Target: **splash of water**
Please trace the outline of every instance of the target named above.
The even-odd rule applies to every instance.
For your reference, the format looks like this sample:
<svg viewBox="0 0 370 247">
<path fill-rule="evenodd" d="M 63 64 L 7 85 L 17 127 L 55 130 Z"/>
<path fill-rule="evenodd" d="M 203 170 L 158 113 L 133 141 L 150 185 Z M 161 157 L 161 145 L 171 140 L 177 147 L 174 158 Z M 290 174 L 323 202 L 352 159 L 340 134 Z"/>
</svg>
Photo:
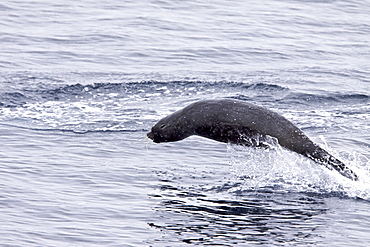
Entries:
<svg viewBox="0 0 370 247">
<path fill-rule="evenodd" d="M 342 176 L 335 171 L 330 170 L 304 157 L 284 149 L 277 145 L 272 148 L 266 149 L 259 149 L 228 144 L 227 149 L 230 156 L 231 170 L 234 182 L 241 185 L 233 188 L 232 191 L 243 191 L 256 190 L 264 188 L 273 188 L 276 190 L 290 192 L 311 192 L 323 194 L 336 194 L 349 197 L 370 200 L 370 160 L 363 155 L 353 152 L 332 153 L 353 169 L 359 176 L 359 181 L 352 181 Z"/>
</svg>

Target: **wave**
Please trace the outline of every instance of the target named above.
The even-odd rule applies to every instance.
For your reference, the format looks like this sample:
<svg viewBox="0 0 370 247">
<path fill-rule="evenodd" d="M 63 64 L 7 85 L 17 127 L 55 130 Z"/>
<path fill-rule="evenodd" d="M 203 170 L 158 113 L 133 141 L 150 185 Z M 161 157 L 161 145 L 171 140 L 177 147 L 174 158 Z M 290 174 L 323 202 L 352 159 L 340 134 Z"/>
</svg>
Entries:
<svg viewBox="0 0 370 247">
<path fill-rule="evenodd" d="M 297 92 L 291 92 L 281 100 L 285 103 L 309 104 L 318 105 L 316 104 L 339 103 L 368 103 L 370 100 L 370 95 L 368 95 L 357 93 L 351 93 L 347 94 L 339 93 L 334 93 L 326 95 L 318 94 L 301 93 Z"/>
<path fill-rule="evenodd" d="M 185 97 L 192 93 L 203 94 L 209 94 L 221 91 L 227 92 L 258 91 L 268 92 L 281 91 L 285 91 L 289 89 L 278 85 L 262 83 L 252 83 L 221 81 L 206 81 L 179 80 L 175 81 L 142 81 L 138 82 L 100 83 L 95 83 L 86 85 L 79 83 L 67 85 L 59 85 L 51 84 L 47 86 L 41 83 L 40 86 L 35 85 L 30 88 L 21 88 L 12 92 L 7 92 L 0 94 L 0 106 L 5 107 L 13 107 L 22 106 L 27 103 L 34 102 L 72 100 L 76 100 L 94 97 L 104 96 L 105 97 L 114 95 L 121 98 L 129 97 L 132 95 L 138 95 L 143 98 L 150 98 L 155 94 L 161 97 L 181 96 Z M 28 80 L 36 80 L 33 77 Z"/>
<path fill-rule="evenodd" d="M 287 90 L 287 88 L 275 84 L 257 83 L 249 84 L 241 82 L 215 81 L 196 81 L 178 80 L 176 81 L 147 81 L 133 82 L 111 83 L 96 83 L 89 85 L 73 84 L 75 85 L 69 85 L 39 93 L 45 93 L 51 96 L 68 95 L 84 95 L 92 92 L 103 93 L 117 92 L 118 93 L 128 94 L 145 93 L 150 94 L 154 92 L 168 95 L 168 92 L 174 94 L 185 92 L 190 90 L 202 92 L 202 90 L 218 89 L 228 89 L 260 91 L 278 91 Z"/>
<path fill-rule="evenodd" d="M 21 125 L 5 123 L 0 123 L 0 125 L 9 127 L 14 128 L 37 131 L 46 132 L 63 132 L 77 134 L 83 134 L 104 133 L 132 133 L 141 132 L 145 133 L 149 130 L 145 129 L 116 129 L 118 130 L 110 129 L 77 129 L 69 128 L 71 129 L 60 127 L 62 128 L 51 128 L 37 127 Z"/>
<path fill-rule="evenodd" d="M 366 94 L 354 93 L 346 93 L 314 94 L 293 91 L 286 87 L 272 83 L 259 82 L 255 83 L 228 81 L 179 80 L 161 81 L 150 80 L 146 81 L 134 81 L 83 83 L 66 84 L 62 80 L 45 77 L 40 78 L 30 77 L 17 79 L 17 83 L 11 87 L 4 87 L 4 91 L 0 95 L 0 121 L 4 123 L 15 122 L 28 125 L 41 126 L 46 129 L 64 130 L 81 133 L 97 131 L 146 130 L 160 117 L 176 110 L 180 107 L 200 99 L 213 98 L 231 98 L 248 101 L 275 109 L 286 109 L 288 104 L 290 109 L 298 110 L 303 106 L 302 111 L 322 105 L 351 105 L 356 104 L 369 105 L 370 96 Z M 357 107 L 358 115 L 366 114 L 366 107 Z M 344 112 L 348 115 L 353 113 L 353 108 L 342 107 Z"/>
<path fill-rule="evenodd" d="M 34 84 L 29 88 L 23 86 L 18 89 L 0 94 L 0 107 L 13 107 L 22 106 L 29 102 L 58 101 L 74 101 L 89 98 L 110 97 L 129 98 L 133 95 L 148 99 L 155 97 L 188 97 L 189 95 L 196 94 L 205 97 L 213 97 L 222 93 L 221 97 L 229 97 L 243 100 L 247 100 L 292 104 L 292 103 L 309 105 L 309 104 L 344 103 L 349 102 L 368 103 L 370 99 L 370 95 L 358 93 L 332 93 L 320 92 L 316 94 L 310 93 L 295 92 L 286 87 L 277 84 L 260 82 L 254 83 L 245 82 L 223 81 L 184 80 L 162 81 L 157 81 L 153 80 L 147 81 L 100 82 L 89 84 L 76 83 L 60 85 L 59 79 L 52 79 L 52 83 L 47 85 L 41 81 L 48 78 L 41 78 L 39 83 Z M 28 77 L 22 84 L 35 81 L 35 77 Z"/>
<path fill-rule="evenodd" d="M 6 92 L 0 94 L 0 107 L 8 107 L 10 108 L 24 105 L 25 104 L 29 101 L 29 98 L 22 93 L 18 92 L 9 92 L 11 93 Z"/>
</svg>

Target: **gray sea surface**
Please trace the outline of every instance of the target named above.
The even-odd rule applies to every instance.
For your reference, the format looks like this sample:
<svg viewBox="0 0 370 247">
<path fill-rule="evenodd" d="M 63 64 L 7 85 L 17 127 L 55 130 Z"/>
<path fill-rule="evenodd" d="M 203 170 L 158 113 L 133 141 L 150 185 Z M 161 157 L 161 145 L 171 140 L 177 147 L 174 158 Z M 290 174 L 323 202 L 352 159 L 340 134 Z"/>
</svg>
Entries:
<svg viewBox="0 0 370 247">
<path fill-rule="evenodd" d="M 274 1 L 115 1 L 17 1 L 9 0 L 0 3 L 0 216 L 0 246 L 322 246 L 369 246 L 370 238 L 370 1 L 325 0 L 303 1 L 288 0 Z M 309 137 L 345 163 L 359 175 L 359 182 L 350 181 L 339 174 L 278 146 L 268 149 L 257 149 L 221 143 L 194 136 L 179 142 L 155 144 L 145 135 L 159 119 L 200 99 L 233 98 L 264 106 L 283 115 L 304 131 Z"/>
</svg>

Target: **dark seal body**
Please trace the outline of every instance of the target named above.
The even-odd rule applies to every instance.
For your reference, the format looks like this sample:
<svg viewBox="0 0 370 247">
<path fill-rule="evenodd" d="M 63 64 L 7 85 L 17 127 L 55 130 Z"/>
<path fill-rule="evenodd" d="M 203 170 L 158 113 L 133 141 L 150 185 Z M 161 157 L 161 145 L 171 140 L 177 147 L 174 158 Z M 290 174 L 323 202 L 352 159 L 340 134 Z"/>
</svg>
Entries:
<svg viewBox="0 0 370 247">
<path fill-rule="evenodd" d="M 283 147 L 307 157 L 318 163 L 326 166 L 330 169 L 334 169 L 344 176 L 353 180 L 358 180 L 357 175 L 344 164 L 313 142 L 297 127 L 288 120 L 277 113 L 260 106 L 237 100 L 229 99 L 221 99 L 219 100 L 205 100 L 196 102 L 160 120 L 147 135 L 151 139 L 157 143 L 179 141 L 192 135 L 196 135 L 222 142 L 251 146 L 266 146 L 266 141 L 270 138 L 276 138 L 277 142 Z"/>
</svg>

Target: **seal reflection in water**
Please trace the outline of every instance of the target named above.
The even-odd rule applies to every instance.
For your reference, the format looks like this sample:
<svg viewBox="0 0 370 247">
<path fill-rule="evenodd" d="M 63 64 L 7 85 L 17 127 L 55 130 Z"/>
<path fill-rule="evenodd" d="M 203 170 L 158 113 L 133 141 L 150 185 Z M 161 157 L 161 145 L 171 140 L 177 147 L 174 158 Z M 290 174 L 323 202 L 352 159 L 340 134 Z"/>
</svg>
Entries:
<svg viewBox="0 0 370 247">
<path fill-rule="evenodd" d="M 324 165 L 330 169 L 334 168 L 342 175 L 353 180 L 358 180 L 357 175 L 343 163 L 313 142 L 297 127 L 281 115 L 265 108 L 242 101 L 230 99 L 222 99 L 218 100 L 205 100 L 196 102 L 162 119 L 155 125 L 147 135 L 151 139 L 157 143 L 178 141 L 186 138 L 192 135 L 196 135 L 222 142 L 251 146 L 265 146 L 266 140 L 271 137 L 276 138 L 277 142 L 283 147 L 314 160 L 317 163 Z"/>
</svg>

